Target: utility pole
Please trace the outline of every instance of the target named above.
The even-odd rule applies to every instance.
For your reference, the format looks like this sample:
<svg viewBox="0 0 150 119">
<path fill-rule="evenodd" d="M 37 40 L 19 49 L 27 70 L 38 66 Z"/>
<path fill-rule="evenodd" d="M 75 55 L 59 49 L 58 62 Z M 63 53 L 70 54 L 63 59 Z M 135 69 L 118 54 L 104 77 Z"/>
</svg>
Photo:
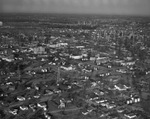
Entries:
<svg viewBox="0 0 150 119">
<path fill-rule="evenodd" d="M 21 78 L 20 66 L 19 63 L 17 67 L 18 71 L 17 70 L 18 73 L 18 77 L 19 81 Z"/>
<path fill-rule="evenodd" d="M 58 64 L 57 73 L 57 82 L 61 81 L 60 80 L 60 64 Z"/>
<path fill-rule="evenodd" d="M 57 82 L 61 81 L 60 80 L 60 64 L 61 66 L 60 62 L 61 64 L 60 52 L 57 54 L 57 58 L 60 59 L 58 61 L 57 74 Z"/>
</svg>

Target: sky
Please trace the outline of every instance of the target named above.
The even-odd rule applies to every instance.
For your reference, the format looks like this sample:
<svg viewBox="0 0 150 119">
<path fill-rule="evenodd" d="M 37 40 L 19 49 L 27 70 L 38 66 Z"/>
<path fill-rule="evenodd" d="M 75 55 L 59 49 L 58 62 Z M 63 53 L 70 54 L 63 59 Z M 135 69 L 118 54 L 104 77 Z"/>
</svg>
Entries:
<svg viewBox="0 0 150 119">
<path fill-rule="evenodd" d="M 110 14 L 129 15 L 149 15 L 150 17 L 150 0 L 0 0 L 1 2 L 1 11 L 4 12 L 24 12 L 31 13 L 29 12 L 44 13 L 80 13 L 93 14 L 91 13 L 98 14 Z"/>
</svg>

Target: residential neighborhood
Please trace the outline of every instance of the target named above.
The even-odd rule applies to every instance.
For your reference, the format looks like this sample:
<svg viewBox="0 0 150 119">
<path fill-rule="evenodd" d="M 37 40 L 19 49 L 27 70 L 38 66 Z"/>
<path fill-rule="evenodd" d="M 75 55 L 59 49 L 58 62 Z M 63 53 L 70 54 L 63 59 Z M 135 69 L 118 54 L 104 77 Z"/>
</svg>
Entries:
<svg viewBox="0 0 150 119">
<path fill-rule="evenodd" d="M 0 118 L 3 119 L 76 119 L 150 119 L 150 79 L 150 51 L 149 30 L 150 26 L 149 19 L 132 17 L 112 17 L 99 16 L 95 17 L 89 16 L 84 18 L 80 16 L 71 18 L 66 16 L 60 20 L 58 15 L 52 15 L 48 16 L 27 14 L 21 16 L 22 21 L 18 22 L 16 14 L 3 14 L 0 20 L 2 20 L 0 30 L 0 111 Z"/>
</svg>

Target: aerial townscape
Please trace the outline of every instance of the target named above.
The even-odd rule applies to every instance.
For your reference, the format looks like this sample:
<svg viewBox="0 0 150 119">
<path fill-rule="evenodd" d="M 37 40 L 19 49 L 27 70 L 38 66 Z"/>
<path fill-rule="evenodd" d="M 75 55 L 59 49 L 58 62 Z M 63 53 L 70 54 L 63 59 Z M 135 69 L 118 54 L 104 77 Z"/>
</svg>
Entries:
<svg viewBox="0 0 150 119">
<path fill-rule="evenodd" d="M 0 19 L 0 119 L 150 119 L 150 18 L 148 17 L 109 15 L 82 15 L 60 14 L 37 14 L 33 13 L 27 14 L 12 13 L 2 14 L 1 12 Z"/>
</svg>

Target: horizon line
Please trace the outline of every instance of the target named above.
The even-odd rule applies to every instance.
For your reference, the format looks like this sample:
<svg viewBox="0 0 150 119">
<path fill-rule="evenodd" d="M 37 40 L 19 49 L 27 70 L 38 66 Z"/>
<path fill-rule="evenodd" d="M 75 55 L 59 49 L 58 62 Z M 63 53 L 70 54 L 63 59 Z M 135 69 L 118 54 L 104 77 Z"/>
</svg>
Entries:
<svg viewBox="0 0 150 119">
<path fill-rule="evenodd" d="M 0 12 L 0 14 L 49 14 L 64 15 L 93 15 L 100 16 L 98 15 L 103 16 L 125 16 L 140 17 L 150 17 L 150 15 L 135 14 L 114 14 L 104 13 L 106 14 L 102 13 L 74 13 L 76 12 L 71 13 L 63 12 L 65 13 L 55 12 L 37 12 L 33 11 L 35 12 Z"/>
</svg>

